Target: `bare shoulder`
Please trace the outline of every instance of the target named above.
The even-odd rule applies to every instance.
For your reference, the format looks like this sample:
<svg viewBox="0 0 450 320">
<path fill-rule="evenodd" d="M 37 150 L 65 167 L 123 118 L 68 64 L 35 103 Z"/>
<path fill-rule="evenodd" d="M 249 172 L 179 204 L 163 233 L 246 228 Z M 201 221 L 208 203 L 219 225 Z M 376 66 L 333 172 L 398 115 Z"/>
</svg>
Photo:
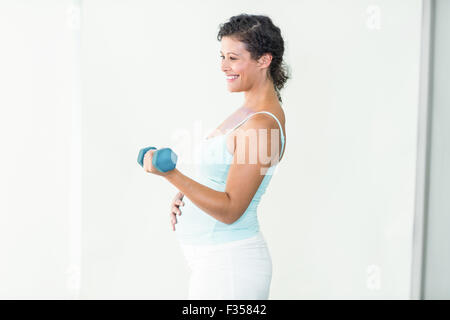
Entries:
<svg viewBox="0 0 450 320">
<path fill-rule="evenodd" d="M 269 128 L 279 128 L 278 122 L 271 116 L 266 113 L 259 113 L 254 115 L 250 118 L 248 122 L 244 123 L 243 129 L 264 127 Z M 284 136 L 285 134 L 285 115 L 284 111 L 280 105 L 271 107 L 260 111 L 265 111 L 269 112 L 275 116 L 279 120 Z"/>
<path fill-rule="evenodd" d="M 245 137 L 245 134 L 254 130 L 257 134 L 259 129 L 280 129 L 278 122 L 270 115 L 266 113 L 259 113 L 253 115 L 235 131 L 231 138 L 230 145 L 230 149 L 235 150 L 234 146 L 235 146 L 237 142 L 236 138 L 239 133 L 243 133 Z M 279 142 L 281 146 L 282 140 L 282 134 L 284 137 L 284 144 L 286 144 L 285 117 L 284 110 L 280 107 L 275 107 L 273 108 L 269 108 L 260 111 L 267 111 L 271 113 L 279 120 L 281 127 L 282 133 L 279 134 Z M 280 159 L 281 160 L 284 154 L 285 147 Z M 244 143 L 244 141 L 241 142 Z"/>
</svg>

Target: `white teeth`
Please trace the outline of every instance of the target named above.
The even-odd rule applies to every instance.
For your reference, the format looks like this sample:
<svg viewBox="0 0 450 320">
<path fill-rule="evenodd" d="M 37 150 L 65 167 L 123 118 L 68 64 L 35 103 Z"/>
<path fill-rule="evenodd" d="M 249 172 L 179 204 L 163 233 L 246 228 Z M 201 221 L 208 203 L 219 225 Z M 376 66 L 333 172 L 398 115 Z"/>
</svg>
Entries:
<svg viewBox="0 0 450 320">
<path fill-rule="evenodd" d="M 239 77 L 237 76 L 228 76 L 225 78 L 230 79 L 235 79 Z"/>
</svg>

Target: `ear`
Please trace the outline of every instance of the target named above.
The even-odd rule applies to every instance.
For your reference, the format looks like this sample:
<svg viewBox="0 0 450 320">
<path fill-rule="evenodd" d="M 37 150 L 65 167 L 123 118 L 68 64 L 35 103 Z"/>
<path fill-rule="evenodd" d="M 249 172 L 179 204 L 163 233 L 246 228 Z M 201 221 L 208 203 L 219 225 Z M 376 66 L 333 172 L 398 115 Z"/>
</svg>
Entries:
<svg viewBox="0 0 450 320">
<path fill-rule="evenodd" d="M 267 68 L 269 67 L 273 57 L 272 56 L 270 53 L 265 53 L 258 59 L 258 63 L 260 67 Z"/>
</svg>

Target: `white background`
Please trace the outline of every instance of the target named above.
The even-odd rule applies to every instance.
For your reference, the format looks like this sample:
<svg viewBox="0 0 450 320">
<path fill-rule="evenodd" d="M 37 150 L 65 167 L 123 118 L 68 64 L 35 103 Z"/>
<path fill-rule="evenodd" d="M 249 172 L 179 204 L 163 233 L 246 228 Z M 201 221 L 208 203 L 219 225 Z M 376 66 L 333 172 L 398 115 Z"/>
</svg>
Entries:
<svg viewBox="0 0 450 320">
<path fill-rule="evenodd" d="M 179 156 L 179 169 L 188 176 L 192 171 L 190 163 L 194 142 L 213 129 L 243 103 L 243 93 L 228 93 L 224 74 L 220 71 L 219 44 L 216 38 L 219 25 L 233 15 L 247 13 L 269 15 L 282 32 L 285 42 L 285 59 L 293 75 L 282 91 L 287 140 L 285 155 L 258 208 L 261 229 L 268 243 L 273 262 L 273 275 L 270 299 L 408 299 L 410 293 L 411 261 L 416 159 L 421 9 L 421 1 L 246 1 L 129 1 L 86 0 L 81 2 L 81 59 L 77 55 L 76 32 L 69 27 L 71 1 L 50 0 L 42 1 L 9 0 L 0 2 L 0 88 L 0 144 L 0 298 L 165 299 L 187 299 L 188 271 L 169 221 L 169 206 L 177 190 L 161 177 L 145 173 L 136 161 L 139 149 L 146 146 L 171 147 Z M 76 69 L 81 64 L 81 90 L 77 91 Z M 75 174 L 78 169 L 82 172 L 79 198 Z M 75 148 L 80 133 L 82 149 Z M 81 98 L 81 109 L 75 107 Z"/>
</svg>

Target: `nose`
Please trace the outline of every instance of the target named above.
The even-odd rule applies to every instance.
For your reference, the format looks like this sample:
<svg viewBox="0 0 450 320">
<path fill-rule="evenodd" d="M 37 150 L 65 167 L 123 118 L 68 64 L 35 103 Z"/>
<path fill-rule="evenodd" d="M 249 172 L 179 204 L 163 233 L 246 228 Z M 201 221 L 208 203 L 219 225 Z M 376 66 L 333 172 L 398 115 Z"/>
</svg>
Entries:
<svg viewBox="0 0 450 320">
<path fill-rule="evenodd" d="M 221 70 L 224 72 L 228 72 L 226 71 L 230 70 L 226 62 L 225 61 L 224 59 L 221 63 Z"/>
</svg>

